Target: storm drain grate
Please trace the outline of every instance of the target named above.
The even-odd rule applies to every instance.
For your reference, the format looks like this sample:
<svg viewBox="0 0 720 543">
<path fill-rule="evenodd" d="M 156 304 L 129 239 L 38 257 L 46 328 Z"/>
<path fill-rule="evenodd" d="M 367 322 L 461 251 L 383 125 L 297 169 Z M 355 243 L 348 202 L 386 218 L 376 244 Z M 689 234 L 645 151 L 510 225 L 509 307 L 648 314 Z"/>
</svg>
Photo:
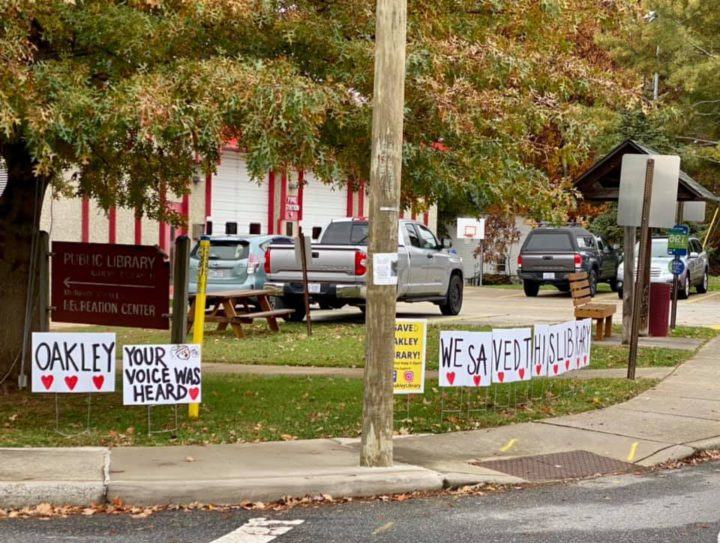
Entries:
<svg viewBox="0 0 720 543">
<path fill-rule="evenodd" d="M 570 451 L 572 452 L 559 453 L 504 460 L 494 460 L 478 462 L 474 464 L 531 481 L 549 481 L 573 478 L 581 478 L 604 474 L 629 472 L 639 470 L 638 466 L 595 454 L 587 451 Z"/>
</svg>

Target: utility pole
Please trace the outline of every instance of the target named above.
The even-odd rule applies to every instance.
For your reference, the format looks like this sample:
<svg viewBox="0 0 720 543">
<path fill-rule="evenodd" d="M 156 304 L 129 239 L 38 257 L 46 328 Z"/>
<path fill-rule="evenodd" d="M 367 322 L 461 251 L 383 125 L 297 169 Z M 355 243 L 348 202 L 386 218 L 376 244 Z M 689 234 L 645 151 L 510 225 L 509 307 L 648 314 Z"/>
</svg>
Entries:
<svg viewBox="0 0 720 543">
<path fill-rule="evenodd" d="M 364 373 L 364 395 L 360 465 L 375 467 L 391 466 L 393 462 L 393 388 L 392 375 L 394 359 L 394 339 L 396 304 L 396 285 L 374 285 L 373 274 L 373 254 L 397 253 L 403 134 L 406 24 L 407 0 L 377 0 L 376 17 L 376 48 L 375 57 L 370 184 L 369 234 L 367 272 L 366 357 Z"/>
</svg>

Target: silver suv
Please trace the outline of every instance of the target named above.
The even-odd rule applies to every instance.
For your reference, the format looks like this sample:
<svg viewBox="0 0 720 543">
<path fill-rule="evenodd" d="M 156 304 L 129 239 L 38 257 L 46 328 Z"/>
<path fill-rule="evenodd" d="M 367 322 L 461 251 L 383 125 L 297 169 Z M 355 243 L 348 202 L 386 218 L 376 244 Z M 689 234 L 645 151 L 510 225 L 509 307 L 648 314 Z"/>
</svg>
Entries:
<svg viewBox="0 0 720 543">
<path fill-rule="evenodd" d="M 689 296 L 691 287 L 695 287 L 698 293 L 705 293 L 708 289 L 708 282 L 709 268 L 708 257 L 702 246 L 701 240 L 690 236 L 688 246 L 688 255 L 680 258 L 685 263 L 685 270 L 679 277 L 679 283 L 678 298 L 685 299 Z M 672 284 L 673 278 L 671 267 L 671 261 L 675 258 L 668 254 L 668 237 L 656 237 L 652 239 L 651 264 L 651 282 L 667 283 Z M 623 295 L 623 285 L 624 263 L 621 263 L 617 272 L 618 294 L 621 299 Z M 637 256 L 639 252 L 639 244 L 636 244 L 635 251 L 636 259 L 635 268 L 637 271 Z"/>
</svg>

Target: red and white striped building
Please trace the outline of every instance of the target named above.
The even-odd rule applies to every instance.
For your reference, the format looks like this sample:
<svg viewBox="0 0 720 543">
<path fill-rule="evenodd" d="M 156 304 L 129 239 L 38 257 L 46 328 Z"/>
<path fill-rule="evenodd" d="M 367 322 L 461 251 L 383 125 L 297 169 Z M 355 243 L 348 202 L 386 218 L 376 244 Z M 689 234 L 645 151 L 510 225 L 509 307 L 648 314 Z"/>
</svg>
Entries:
<svg viewBox="0 0 720 543">
<path fill-rule="evenodd" d="M 242 153 L 234 148 L 229 147 L 224 150 L 215 174 L 193 180 L 191 193 L 175 201 L 168 194 L 168 205 L 186 218 L 188 228 L 180 229 L 145 218 L 136 220 L 131 209 L 111 209 L 107 214 L 88 199 L 54 198 L 49 192 L 43 205 L 41 228 L 49 232 L 51 240 L 154 245 L 169 253 L 172 241 L 179 235 L 186 234 L 196 239 L 206 231 L 208 223 L 212 223 L 212 233 L 217 234 L 225 233 L 228 225 L 235 226 L 237 233 L 296 234 L 299 225 L 307 235 L 336 218 L 369 215 L 367 188 L 364 183 L 355 189 L 345 185 L 327 185 L 318 180 L 310 172 L 270 173 L 261 184 L 250 179 Z M 435 207 L 428 212 L 414 217 L 434 229 L 437 221 Z"/>
</svg>

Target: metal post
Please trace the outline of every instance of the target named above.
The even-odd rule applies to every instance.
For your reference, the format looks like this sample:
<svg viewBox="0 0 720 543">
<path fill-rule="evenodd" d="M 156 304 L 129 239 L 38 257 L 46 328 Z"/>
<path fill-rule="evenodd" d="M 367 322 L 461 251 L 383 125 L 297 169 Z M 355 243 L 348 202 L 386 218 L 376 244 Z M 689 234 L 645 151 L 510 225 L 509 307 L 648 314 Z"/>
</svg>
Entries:
<svg viewBox="0 0 720 543">
<path fill-rule="evenodd" d="M 190 239 L 186 236 L 179 236 L 175 243 L 175 256 L 173 278 L 173 301 L 171 339 L 171 343 L 176 344 L 182 344 L 186 342 L 187 326 L 188 300 L 188 286 Z"/>
<path fill-rule="evenodd" d="M 45 332 L 49 331 L 50 312 L 50 302 L 49 298 L 50 286 L 49 261 L 50 256 L 49 247 L 49 236 L 48 232 L 40 231 L 38 241 L 38 262 L 39 284 L 39 332 Z"/>
<path fill-rule="evenodd" d="M 376 19 L 376 45 L 374 78 L 371 163 L 370 172 L 370 209 L 367 284 L 367 318 L 366 360 L 364 371 L 364 394 L 360 462 L 362 466 L 379 467 L 391 466 L 393 462 L 393 389 L 392 374 L 395 351 L 394 341 L 396 304 L 396 285 L 375 285 L 373 277 L 374 268 L 373 255 L 398 252 L 398 225 L 402 161 L 407 0 L 377 0 Z"/>
<path fill-rule="evenodd" d="M 484 257 L 484 240 L 480 238 L 479 245 L 480 266 L 479 273 L 479 286 L 483 286 L 483 279 Z"/>
<path fill-rule="evenodd" d="M 677 307 L 679 283 L 679 277 L 675 272 L 675 268 L 673 268 L 672 298 L 671 311 L 671 316 L 670 329 L 675 329 L 676 327 Z M 676 224 L 680 225 L 683 221 L 684 207 L 684 202 L 678 202 L 676 216 Z M 679 256 L 675 256 L 673 260 L 678 260 Z"/>
<path fill-rule="evenodd" d="M 300 245 L 301 262 L 303 281 L 303 292 L 306 321 L 307 335 L 312 336 L 312 329 L 309 304 L 308 282 L 307 263 L 307 258 L 305 241 L 305 237 L 302 231 L 302 228 L 298 227 L 298 238 Z"/>
<path fill-rule="evenodd" d="M 630 341 L 632 318 L 633 296 L 635 285 L 635 248 L 637 233 L 637 228 L 626 226 L 624 229 L 624 262 L 623 285 L 622 331 L 622 343 L 627 345 Z"/>
<path fill-rule="evenodd" d="M 652 191 L 652 186 L 654 170 L 654 159 L 648 159 L 646 169 L 641 220 L 640 245 L 640 253 L 638 261 L 638 285 L 633 298 L 632 326 L 628 362 L 627 378 L 634 380 L 637 361 L 638 338 L 639 334 L 641 315 L 641 305 L 643 296 L 645 289 L 645 271 L 646 271 L 650 237 L 649 234 L 649 225 Z"/>
<path fill-rule="evenodd" d="M 199 265 L 197 285 L 197 290 L 194 303 L 195 305 L 193 323 L 193 343 L 202 345 L 204 332 L 208 262 L 209 258 L 210 240 L 208 236 L 202 236 L 199 245 Z M 197 419 L 199 416 L 200 403 L 190 403 L 188 406 L 188 415 L 190 419 Z"/>
</svg>

